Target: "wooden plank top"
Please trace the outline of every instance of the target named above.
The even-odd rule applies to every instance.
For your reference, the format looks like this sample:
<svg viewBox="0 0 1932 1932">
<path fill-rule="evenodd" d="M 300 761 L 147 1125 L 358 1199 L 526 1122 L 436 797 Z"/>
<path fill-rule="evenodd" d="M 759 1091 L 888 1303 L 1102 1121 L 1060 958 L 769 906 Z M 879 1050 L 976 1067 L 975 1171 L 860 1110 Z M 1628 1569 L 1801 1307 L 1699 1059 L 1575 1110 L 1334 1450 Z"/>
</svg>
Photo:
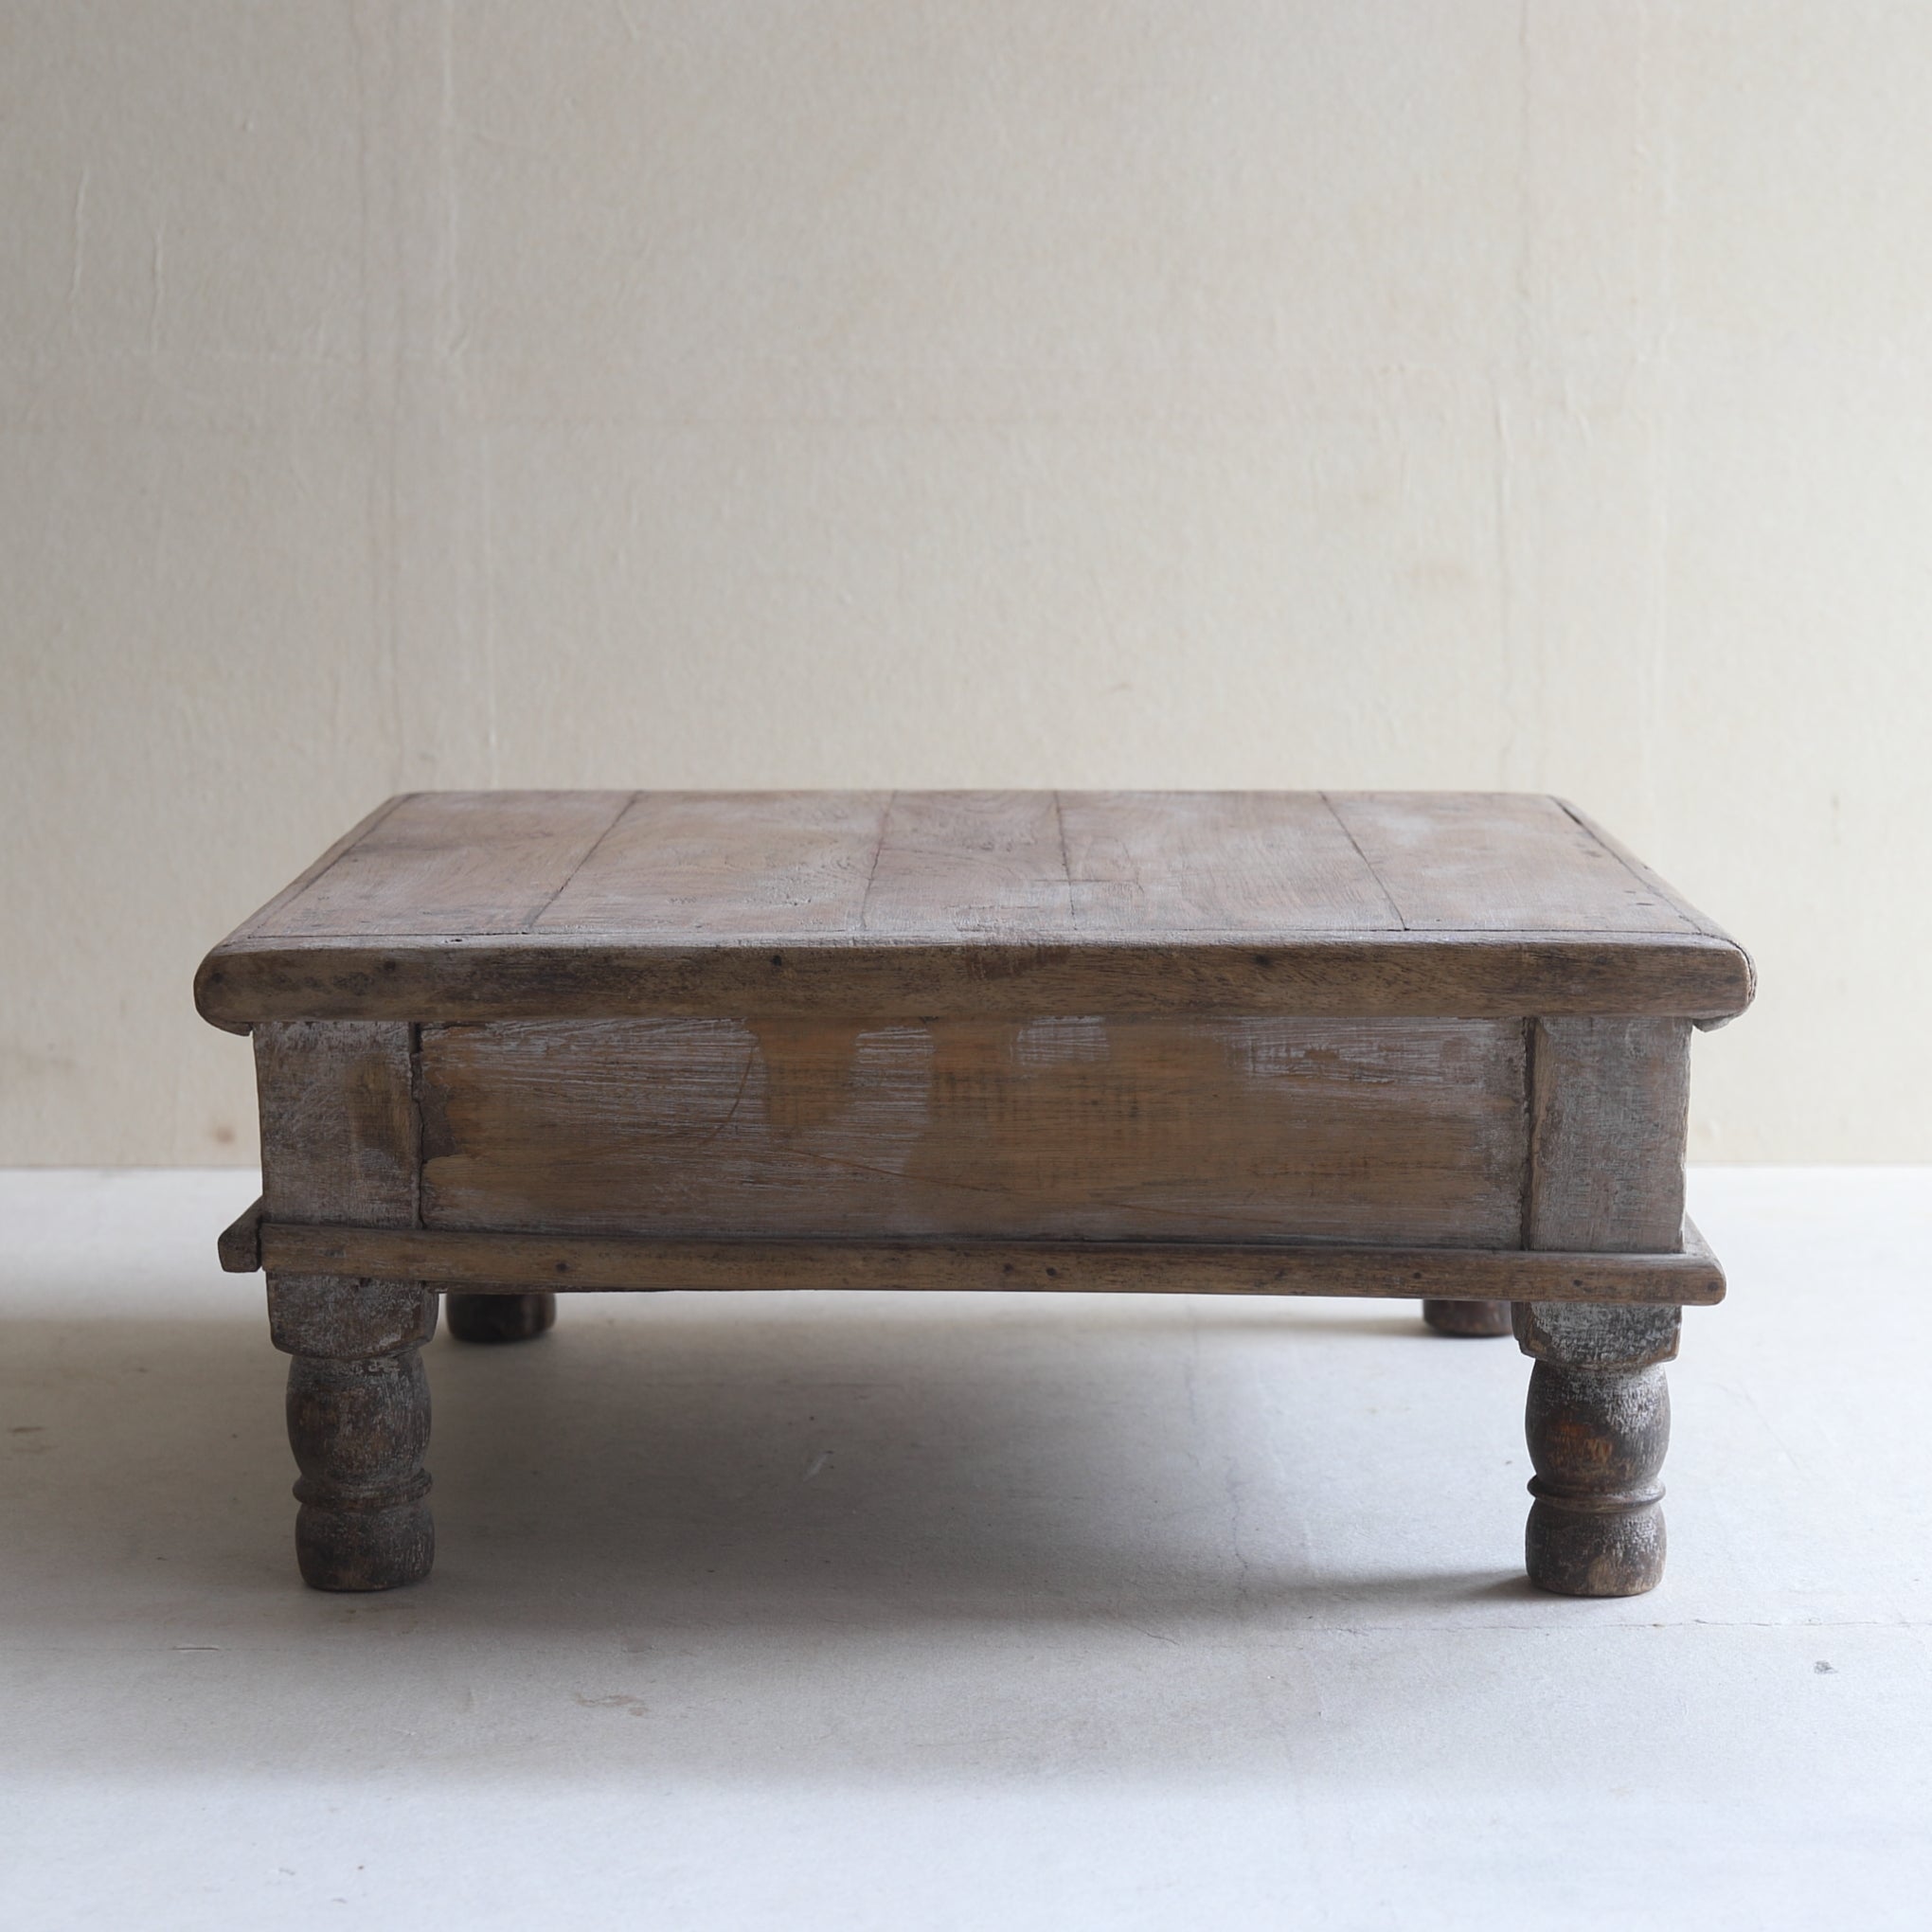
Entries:
<svg viewBox="0 0 1932 1932">
<path fill-rule="evenodd" d="M 1754 985 L 1743 950 L 1574 810 L 1551 797 L 1520 794 L 955 792 L 495 792 L 411 794 L 389 801 L 209 955 L 196 979 L 203 1015 L 231 1029 L 279 1019 L 481 1020 L 498 1018 L 842 1012 L 860 1015 L 1219 1011 L 1483 1017 L 1565 1013 L 1667 1013 L 1713 1024 L 1744 1010 Z"/>
</svg>

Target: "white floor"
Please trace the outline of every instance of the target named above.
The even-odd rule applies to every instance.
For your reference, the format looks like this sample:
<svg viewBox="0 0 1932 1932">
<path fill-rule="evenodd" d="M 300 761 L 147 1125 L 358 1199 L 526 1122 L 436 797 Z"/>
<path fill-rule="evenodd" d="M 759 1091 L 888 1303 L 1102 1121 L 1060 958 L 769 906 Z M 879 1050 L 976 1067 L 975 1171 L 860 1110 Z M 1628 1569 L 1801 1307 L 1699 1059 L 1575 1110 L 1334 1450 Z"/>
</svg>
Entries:
<svg viewBox="0 0 1932 1932">
<path fill-rule="evenodd" d="M 1519 1582 L 1524 1364 L 1512 1344 L 1435 1338 L 1401 1305 L 1062 1298 L 584 1297 L 540 1344 L 496 1351 L 433 1344 L 439 1567 L 429 1584 L 385 1598 L 331 1599 L 295 1584 L 279 1386 L 255 1279 L 218 1274 L 212 1236 L 255 1190 L 244 1173 L 0 1174 L 0 1926 L 302 1927 L 998 1928 L 1497 1928 L 1565 1921 L 1624 1927 L 1909 1927 L 1932 1924 L 1932 1171 L 1701 1171 L 1691 1207 L 1731 1270 L 1732 1300 L 1687 1315 L 1671 1466 L 1672 1573 L 1651 1598 L 1592 1604 L 1543 1598 Z"/>
</svg>

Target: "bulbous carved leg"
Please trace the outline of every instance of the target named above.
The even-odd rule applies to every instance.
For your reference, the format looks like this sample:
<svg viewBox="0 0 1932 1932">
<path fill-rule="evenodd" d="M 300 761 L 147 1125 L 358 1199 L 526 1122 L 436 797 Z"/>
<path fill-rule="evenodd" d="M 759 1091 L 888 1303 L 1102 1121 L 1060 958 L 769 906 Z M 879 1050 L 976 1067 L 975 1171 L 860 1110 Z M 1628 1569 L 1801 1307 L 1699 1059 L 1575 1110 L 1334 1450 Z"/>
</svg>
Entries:
<svg viewBox="0 0 1932 1932">
<path fill-rule="evenodd" d="M 1530 1580 L 1545 1589 L 1576 1596 L 1617 1597 L 1642 1594 L 1661 1582 L 1666 1551 L 1659 1476 L 1669 1442 L 1670 1408 L 1663 1363 L 1676 1354 L 1680 1311 L 1673 1308 L 1577 1304 L 1519 1305 L 1514 1322 L 1520 1346 L 1534 1358 L 1525 1423 L 1535 1476 L 1530 1486 L 1533 1500 L 1526 1533 L 1526 1564 Z"/>
<path fill-rule="evenodd" d="M 1512 1333 L 1511 1304 L 1503 1301 L 1469 1301 L 1428 1298 L 1422 1301 L 1422 1310 L 1423 1321 L 1438 1333 L 1458 1336 L 1491 1337 Z"/>
<path fill-rule="evenodd" d="M 366 1281 L 347 1278 L 277 1275 L 269 1283 L 271 1328 L 277 1346 L 292 1355 L 287 1402 L 288 1430 L 298 1467 L 296 1548 L 301 1576 L 313 1588 L 370 1592 L 417 1582 L 429 1573 L 434 1554 L 434 1531 L 427 1498 L 431 1479 L 422 1466 L 430 1424 L 429 1396 L 419 1348 L 434 1332 L 437 1298 L 415 1284 Z"/>
<path fill-rule="evenodd" d="M 557 1297 L 552 1293 L 507 1294 L 450 1293 L 446 1297 L 446 1320 L 451 1336 L 463 1342 L 491 1344 L 529 1340 L 548 1331 L 556 1321 Z"/>
</svg>

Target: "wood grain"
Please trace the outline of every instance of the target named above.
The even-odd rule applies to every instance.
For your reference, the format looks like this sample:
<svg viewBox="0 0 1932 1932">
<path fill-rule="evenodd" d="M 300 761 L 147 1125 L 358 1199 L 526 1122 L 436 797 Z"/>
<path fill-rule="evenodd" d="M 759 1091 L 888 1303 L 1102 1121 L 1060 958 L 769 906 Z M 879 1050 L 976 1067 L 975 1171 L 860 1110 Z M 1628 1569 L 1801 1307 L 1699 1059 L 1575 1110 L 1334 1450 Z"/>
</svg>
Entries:
<svg viewBox="0 0 1932 1932">
<path fill-rule="evenodd" d="M 1073 898 L 1056 793 L 986 792 L 901 792 L 892 796 L 857 930 L 868 937 L 910 937 L 928 941 L 1074 934 Z"/>
<path fill-rule="evenodd" d="M 298 1021 L 257 1026 L 255 1043 L 262 1153 L 264 1210 L 270 1217 L 407 1226 L 415 1220 L 417 1204 L 417 1136 L 410 1028 L 399 1023 Z"/>
<path fill-rule="evenodd" d="M 1573 809 L 1548 798 L 1483 794 L 786 793 L 413 794 L 385 805 L 207 957 L 195 997 L 215 1024 L 256 1030 L 264 1199 L 222 1238 L 224 1266 L 267 1265 L 273 1337 L 291 1356 L 288 1430 L 301 1468 L 298 1552 L 304 1577 L 324 1588 L 386 1588 L 429 1569 L 428 1393 L 419 1353 L 445 1288 L 462 1333 L 525 1339 L 549 1325 L 557 1289 L 872 1288 L 1421 1297 L 1437 1327 L 1492 1331 L 1503 1303 L 1533 1368 L 1527 1426 L 1537 1475 L 1526 1551 L 1535 1582 L 1600 1596 L 1650 1588 L 1662 1571 L 1661 1465 L 1679 1307 L 1723 1297 L 1723 1274 L 1682 1213 L 1688 1030 L 1743 1011 L 1754 979 L 1742 949 Z"/>
<path fill-rule="evenodd" d="M 1659 1476 L 1670 1438 L 1670 1406 L 1664 1362 L 1675 1353 L 1680 1315 L 1674 1306 L 1640 1310 L 1565 1306 L 1550 1297 L 1518 1297 L 1512 1318 L 1519 1345 L 1533 1360 L 1525 1429 L 1535 1473 L 1525 1547 L 1528 1574 L 1537 1585 L 1566 1596 L 1619 1597 L 1647 1592 L 1662 1579 L 1667 1545 Z M 1586 1248 L 1603 1254 L 1666 1246 L 1682 1222 L 1690 1029 L 1683 1020 L 1596 1017 L 1540 1020 L 1531 1042 L 1531 1185 L 1526 1201 L 1525 1238 L 1528 1248 Z"/>
<path fill-rule="evenodd" d="M 1744 969 L 1743 1006 L 1747 1008 L 1756 992 L 1755 963 L 1726 929 L 1689 903 L 1634 852 L 1571 801 L 1558 798 L 1555 802 L 1593 838 L 1619 860 L 1658 898 L 1674 908 L 1694 929 L 1715 941 L 1735 948 Z M 1734 1014 L 1697 1018 L 1699 1029 L 1713 1030 L 1726 1024 Z"/>
<path fill-rule="evenodd" d="M 413 794 L 379 815 L 328 865 L 211 952 L 196 980 L 201 1011 L 223 1027 L 297 1018 L 422 1020 L 861 1012 L 888 1017 L 1067 1011 L 1374 1014 L 1481 1018 L 1576 1013 L 1672 1014 L 1711 1024 L 1743 1010 L 1752 994 L 1751 965 L 1741 950 L 1553 799 L 1502 795 L 969 793 L 736 794 Z"/>
<path fill-rule="evenodd" d="M 601 939 L 588 947 L 570 935 L 542 933 L 472 939 L 250 941 L 209 955 L 196 984 L 198 1008 L 214 1024 L 240 1027 L 298 1017 L 474 1022 L 525 1018 L 869 1014 L 883 1019 L 1102 1011 L 1108 1013 L 1500 1018 L 1596 1013 L 1679 1015 L 1703 1022 L 1739 1013 L 1749 997 L 1749 964 L 1734 945 L 1703 938 L 1388 934 L 1372 939 L 1283 935 L 1181 943 L 1127 940 L 1082 945 L 833 942 L 774 949 L 762 939 L 678 943 Z"/>
<path fill-rule="evenodd" d="M 417 1581 L 428 1573 L 434 1555 L 434 1526 L 427 1498 L 432 1480 L 422 1465 L 430 1426 L 429 1396 L 420 1348 L 435 1332 L 438 1297 L 419 1279 L 286 1267 L 270 1255 L 268 1287 L 271 1337 L 291 1357 L 286 1398 L 286 1428 L 298 1469 L 295 1539 L 298 1571 L 313 1588 L 346 1591 L 384 1590 Z"/>
<path fill-rule="evenodd" d="M 851 1021 L 599 1021 L 422 1029 L 423 1225 L 825 1237 L 1319 1238 L 1503 1245 L 1518 1241 L 1526 1151 L 1522 1027 L 1470 1021 L 1141 1020 L 1074 1016 L 896 1025 Z"/>
<path fill-rule="evenodd" d="M 322 852 L 313 862 L 248 918 L 224 943 L 231 946 L 262 930 L 277 928 L 280 912 L 351 849 L 361 844 L 380 822 L 405 802 L 407 795 L 399 795 L 386 799 Z M 209 1017 L 222 1029 L 246 1035 L 248 1024 Z"/>
<path fill-rule="evenodd" d="M 775 793 L 638 793 L 535 923 L 544 933 L 664 933 L 742 938 L 849 932 L 859 924 L 890 797 L 886 793 L 782 792 Z"/>
<path fill-rule="evenodd" d="M 419 1347 L 434 1331 L 438 1299 L 420 1281 L 367 1279 L 350 1270 L 289 1268 L 266 1255 L 271 1339 L 290 1356 L 286 1424 L 298 1467 L 296 1545 L 299 1572 L 313 1588 L 375 1590 L 416 1581 L 430 1567 L 435 1543 L 422 1455 L 429 1430 L 429 1404 Z M 265 1215 L 408 1230 L 417 1220 L 420 1140 L 414 1093 L 413 1029 L 405 1024 L 301 1021 L 256 1028 Z"/>
<path fill-rule="evenodd" d="M 1292 930 L 1347 932 L 1399 929 L 1401 918 L 1323 796 L 1314 793 L 1197 792 L 1154 794 L 1114 792 L 1058 794 L 1073 922 L 1083 932 L 1240 934 L 1266 938 Z"/>
<path fill-rule="evenodd" d="M 1530 1358 L 1581 1370 L 1628 1369 L 1661 1366 L 1676 1358 L 1681 1330 L 1679 1306 L 1656 1305 L 1634 1314 L 1623 1309 L 1564 1301 L 1525 1303 L 1514 1317 L 1519 1347 Z M 1702 1239 L 1687 1219 L 1683 1238 L 1689 1244 Z"/>
<path fill-rule="evenodd" d="M 1531 1188 L 1524 1233 L 1527 1246 L 1608 1251 L 1655 1249 L 1667 1245 L 1683 1221 L 1689 1082 L 1689 1026 L 1685 1021 L 1655 1018 L 1570 1017 L 1538 1020 L 1532 1046 Z"/>
<path fill-rule="evenodd" d="M 434 1525 L 427 1498 L 432 1480 L 422 1466 L 430 1422 L 428 1390 L 418 1347 L 360 1360 L 299 1354 L 291 1358 L 286 1402 L 287 1433 L 300 1471 L 295 1542 L 299 1573 L 311 1588 L 353 1592 L 385 1590 L 419 1581 L 429 1573 L 435 1553 Z"/>
<path fill-rule="evenodd" d="M 1643 1593 L 1662 1580 L 1667 1549 L 1660 1474 L 1670 1442 L 1671 1412 L 1665 1364 L 1676 1356 L 1681 1321 L 1678 1306 L 1616 1306 L 1541 1298 L 1523 1301 L 1514 1311 L 1517 1339 L 1533 1365 L 1526 1411 L 1526 1431 L 1535 1475 L 1526 1537 L 1526 1565 L 1532 1583 L 1561 1595 L 1619 1598 Z"/>
<path fill-rule="evenodd" d="M 1689 925 L 1711 938 L 1729 939 L 1729 933 L 1688 902 L 1653 868 L 1588 814 L 1568 799 L 1555 797 L 1550 800 L 1592 840 L 1622 864 L 1628 872 L 1655 898 L 1671 908 Z"/>
<path fill-rule="evenodd" d="M 1618 1599 L 1644 1593 L 1662 1581 L 1667 1547 L 1659 1475 L 1669 1446 L 1671 1415 L 1666 1372 L 1660 1365 L 1604 1371 L 1538 1359 L 1532 1370 L 1526 1414 L 1526 1432 L 1535 1475 L 1530 1486 L 1534 1497 L 1526 1530 L 1526 1568 L 1532 1583 L 1560 1595 Z M 1631 1312 L 1599 1308 L 1592 1315 L 1616 1316 Z"/>
<path fill-rule="evenodd" d="M 287 1269 L 271 1260 L 268 1301 L 272 1342 L 282 1352 L 343 1362 L 367 1361 L 418 1348 L 434 1337 L 438 1318 L 438 1297 L 417 1279 L 344 1274 L 341 1270 Z"/>
<path fill-rule="evenodd" d="M 1333 809 L 1411 931 L 1460 931 L 1477 922 L 1489 929 L 1598 932 L 1693 933 L 1699 929 L 1685 912 L 1625 865 L 1554 798 L 1536 794 L 1329 794 Z"/>
<path fill-rule="evenodd" d="M 631 794 L 606 792 L 492 792 L 408 795 L 373 821 L 358 840 L 263 921 L 259 930 L 285 937 L 483 934 L 524 931 L 537 921 L 631 801 Z"/>
<path fill-rule="evenodd" d="M 269 1223 L 262 1227 L 263 1252 L 271 1267 L 331 1269 L 511 1297 L 530 1289 L 729 1292 L 774 1289 L 1301 1295 L 1414 1298 L 1425 1288 L 1435 1297 L 1478 1302 L 1500 1297 L 1553 1309 L 1590 1302 L 1703 1304 L 1724 1297 L 1724 1274 L 1695 1228 L 1686 1224 L 1679 1251 L 1643 1256 L 1566 1255 L 1521 1250 L 1247 1243 L 947 1243 L 715 1241 L 503 1231 L 363 1229 Z"/>
</svg>

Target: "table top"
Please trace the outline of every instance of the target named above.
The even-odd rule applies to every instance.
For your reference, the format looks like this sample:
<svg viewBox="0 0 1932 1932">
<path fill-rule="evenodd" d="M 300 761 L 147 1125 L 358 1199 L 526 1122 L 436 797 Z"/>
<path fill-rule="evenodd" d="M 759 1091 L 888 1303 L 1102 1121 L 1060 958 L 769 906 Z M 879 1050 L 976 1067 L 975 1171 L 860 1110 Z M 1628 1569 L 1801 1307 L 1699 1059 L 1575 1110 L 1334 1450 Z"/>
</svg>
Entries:
<svg viewBox="0 0 1932 1932">
<path fill-rule="evenodd" d="M 1751 962 L 1733 941 L 1573 808 L 1550 796 L 1516 794 L 1251 792 L 581 792 L 412 793 L 386 802 L 210 954 L 197 975 L 197 1004 L 211 1022 L 242 1031 L 259 1020 L 352 1018 L 436 1021 L 632 1014 L 1222 1011 L 1494 1016 L 1556 1012 L 1670 1013 L 1709 1024 L 1741 1012 L 1752 995 Z"/>
</svg>

